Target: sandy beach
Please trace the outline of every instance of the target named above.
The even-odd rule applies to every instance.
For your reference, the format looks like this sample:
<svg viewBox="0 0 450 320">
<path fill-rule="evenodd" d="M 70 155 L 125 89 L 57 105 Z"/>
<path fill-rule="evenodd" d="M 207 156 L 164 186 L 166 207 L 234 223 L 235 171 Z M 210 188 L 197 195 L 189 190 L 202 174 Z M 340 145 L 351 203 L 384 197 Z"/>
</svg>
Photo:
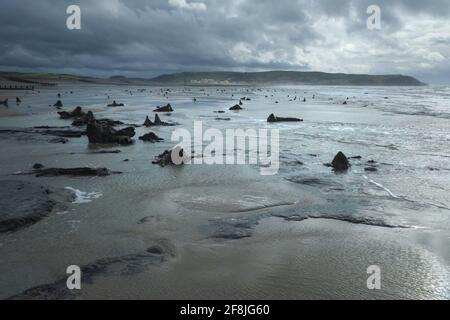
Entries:
<svg viewBox="0 0 450 320">
<path fill-rule="evenodd" d="M 49 188 L 54 194 L 65 194 L 60 203 L 37 221 L 9 232 L 0 233 L 0 298 L 39 299 L 448 299 L 450 279 L 448 181 L 450 172 L 447 161 L 448 139 L 444 138 L 448 122 L 448 110 L 418 116 L 419 109 L 432 96 L 447 95 L 448 89 L 385 87 L 325 87 L 303 86 L 261 87 L 175 87 L 169 88 L 66 84 L 58 87 L 20 96 L 23 103 L 2 107 L 0 173 L 3 181 L 12 180 Z M 230 128 L 280 129 L 280 171 L 275 176 L 261 176 L 259 165 L 190 165 L 161 167 L 152 163 L 156 156 L 173 147 L 171 136 L 176 127 L 192 130 L 194 121 L 202 121 L 205 127 L 223 130 Z M 134 125 L 133 144 L 90 144 L 81 127 L 71 126 L 73 119 L 62 119 L 57 112 L 72 112 L 79 105 L 85 112 L 92 110 L 96 119 L 121 121 L 116 130 Z M 44 175 L 46 168 L 78 168 L 108 168 L 108 175 L 78 176 Z M 66 266 L 76 264 L 84 269 L 83 289 L 76 293 L 65 290 Z M 337 174 L 327 165 L 340 150 L 348 156 L 352 166 L 346 174 Z M 142 126 L 147 115 L 154 120 L 154 108 L 168 104 L 174 108 L 173 112 L 160 114 L 162 121 L 175 126 Z M 368 290 L 367 285 L 367 267 L 379 265 L 382 272 L 382 290 Z M 303 123 L 266 123 L 271 113 L 287 117 L 302 117 Z M 150 143 L 137 139 L 151 131 L 165 141 Z M 249 98 L 238 112 L 228 110 L 244 96 Z M 124 103 L 125 107 L 106 107 L 114 101 Z M 58 99 L 62 101 L 63 108 L 52 107 Z M 217 111 L 230 121 L 219 121 Z M 408 100 L 409 108 L 397 108 Z M 1 198 L 10 206 L 12 199 Z M 24 111 L 27 116 L 15 117 Z"/>
</svg>

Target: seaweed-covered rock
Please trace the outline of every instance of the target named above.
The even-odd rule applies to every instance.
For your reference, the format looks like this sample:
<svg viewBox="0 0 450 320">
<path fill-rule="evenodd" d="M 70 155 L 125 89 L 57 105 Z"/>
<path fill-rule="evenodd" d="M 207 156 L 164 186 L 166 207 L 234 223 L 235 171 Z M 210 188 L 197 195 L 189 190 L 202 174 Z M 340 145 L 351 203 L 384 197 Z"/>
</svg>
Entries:
<svg viewBox="0 0 450 320">
<path fill-rule="evenodd" d="M 32 174 L 33 173 L 38 177 L 47 177 L 70 176 L 107 176 L 111 174 L 110 170 L 106 168 L 90 168 L 86 167 L 74 168 L 46 168 L 42 166 L 42 167 L 33 170 Z"/>
<path fill-rule="evenodd" d="M 158 126 L 173 126 L 177 124 L 175 123 L 171 123 L 165 122 L 161 120 L 158 114 L 155 114 L 155 117 L 154 122 L 151 121 L 148 116 L 147 116 L 145 121 L 143 125 L 147 127 Z"/>
<path fill-rule="evenodd" d="M 155 133 L 151 132 L 139 137 L 139 140 L 143 140 L 142 141 L 154 143 L 159 142 L 165 140 L 163 139 L 158 137 Z"/>
<path fill-rule="evenodd" d="M 52 190 L 45 186 L 38 184 L 29 182 L 10 180 L 0 181 L 0 212 L 0 233 L 7 232 L 13 232 L 36 223 L 47 216 L 58 207 L 63 207 L 65 202 L 69 200 L 69 196 L 56 190 Z"/>
<path fill-rule="evenodd" d="M 162 107 L 158 107 L 153 111 L 156 112 L 172 112 L 174 111 L 171 105 L 170 104 L 166 104 L 168 105 Z"/>
<path fill-rule="evenodd" d="M 135 136 L 135 128 L 133 127 L 128 127 L 117 131 L 116 134 L 118 136 L 126 136 L 131 138 Z"/>
<path fill-rule="evenodd" d="M 143 251 L 122 256 L 108 257 L 94 261 L 81 267 L 81 272 L 83 276 L 83 283 L 92 284 L 107 277 L 125 277 L 140 274 L 162 264 L 176 255 L 175 248 L 167 241 L 160 241 Z M 80 297 L 82 290 L 67 290 L 67 277 L 63 277 L 51 283 L 44 284 L 30 288 L 16 295 L 10 297 L 6 300 L 73 300 Z"/>
<path fill-rule="evenodd" d="M 134 128 L 127 128 L 123 130 L 117 131 L 109 125 L 100 124 L 94 121 L 87 124 L 87 133 L 89 140 L 89 142 L 94 144 L 101 143 L 115 143 L 123 145 L 128 145 L 133 143 L 132 139 L 131 139 L 134 134 Z"/>
<path fill-rule="evenodd" d="M 231 111 L 239 111 L 244 109 L 239 105 L 238 104 L 234 106 L 229 109 Z"/>
<path fill-rule="evenodd" d="M 112 104 L 109 104 L 106 106 L 111 107 L 122 107 L 126 106 L 122 103 L 118 103 L 114 100 Z"/>
<path fill-rule="evenodd" d="M 170 151 L 168 150 L 164 151 L 162 154 L 158 155 L 152 163 L 160 165 L 162 167 L 164 167 L 168 165 L 179 165 L 183 164 L 184 151 L 182 148 L 178 147 Z M 178 159 L 175 162 L 174 159 Z"/>
<path fill-rule="evenodd" d="M 292 118 L 287 118 L 277 117 L 273 114 L 272 114 L 268 117 L 267 122 L 271 123 L 280 122 L 302 122 L 303 120 L 304 119 Z"/>
<path fill-rule="evenodd" d="M 82 108 L 79 106 L 74 109 L 72 112 L 62 111 L 57 113 L 59 114 L 61 119 L 69 119 L 78 118 L 82 118 L 86 117 L 87 114 L 83 112 Z M 93 118 L 93 115 L 91 111 L 92 116 Z"/>
</svg>

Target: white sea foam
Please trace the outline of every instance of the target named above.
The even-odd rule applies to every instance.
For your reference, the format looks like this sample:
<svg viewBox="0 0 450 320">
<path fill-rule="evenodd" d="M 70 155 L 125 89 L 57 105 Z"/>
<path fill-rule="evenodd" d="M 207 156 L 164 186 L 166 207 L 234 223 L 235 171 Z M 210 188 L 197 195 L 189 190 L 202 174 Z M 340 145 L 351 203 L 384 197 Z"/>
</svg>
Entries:
<svg viewBox="0 0 450 320">
<path fill-rule="evenodd" d="M 400 197 L 395 195 L 392 191 L 387 188 L 380 183 L 373 181 L 375 180 L 368 179 L 365 175 L 364 178 L 369 180 L 369 184 L 370 183 L 382 189 L 387 192 L 390 196 L 394 198 L 399 199 Z"/>
<path fill-rule="evenodd" d="M 71 203 L 78 204 L 82 204 L 91 202 L 96 199 L 100 198 L 103 194 L 99 192 L 89 192 L 91 193 L 85 192 L 71 187 L 67 187 L 64 189 L 71 191 L 75 194 L 75 200 Z"/>
</svg>

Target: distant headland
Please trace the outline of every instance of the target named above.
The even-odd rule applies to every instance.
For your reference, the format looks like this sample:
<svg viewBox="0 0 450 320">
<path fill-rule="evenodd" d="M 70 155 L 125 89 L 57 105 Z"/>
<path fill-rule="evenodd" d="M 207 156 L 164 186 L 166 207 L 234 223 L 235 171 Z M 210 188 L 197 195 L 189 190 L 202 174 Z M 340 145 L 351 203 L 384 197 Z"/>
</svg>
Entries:
<svg viewBox="0 0 450 320">
<path fill-rule="evenodd" d="M 175 86 L 179 85 L 192 86 L 216 86 L 251 85 L 320 85 L 343 86 L 422 86 L 426 84 L 413 77 L 404 75 L 377 75 L 310 72 L 288 71 L 269 71 L 265 72 L 187 72 L 161 75 L 154 78 L 147 79 L 143 78 L 128 78 L 124 76 L 118 75 L 107 78 L 100 78 L 65 74 L 43 73 L 32 73 L 0 72 L 0 83 L 12 85 L 23 84 L 37 84 L 44 83 L 48 85 L 63 82 L 76 82 L 97 84 L 138 85 L 166 85 Z"/>
</svg>

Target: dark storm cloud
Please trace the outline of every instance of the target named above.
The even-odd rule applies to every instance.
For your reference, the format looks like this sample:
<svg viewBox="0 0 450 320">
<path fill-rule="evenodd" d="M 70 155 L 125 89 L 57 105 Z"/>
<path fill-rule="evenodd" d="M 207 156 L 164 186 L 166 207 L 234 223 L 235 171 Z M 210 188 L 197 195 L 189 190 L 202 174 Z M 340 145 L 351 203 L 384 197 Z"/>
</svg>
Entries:
<svg viewBox="0 0 450 320">
<path fill-rule="evenodd" d="M 421 76 L 425 81 L 447 81 L 449 68 L 448 58 L 450 54 L 450 28 L 447 21 L 450 15 L 450 5 L 447 0 L 424 1 L 412 0 L 348 0 L 344 1 L 326 0 L 226 0 L 82 0 L 77 2 L 62 0 L 1 0 L 0 22 L 0 69 L 7 70 L 68 72 L 106 76 L 117 74 L 145 77 L 167 72 L 210 70 L 267 70 L 271 69 L 312 70 L 332 72 L 379 73 L 404 73 Z M 80 5 L 82 12 L 82 30 L 71 31 L 66 28 L 66 7 L 72 4 Z M 370 31 L 366 29 L 367 7 L 375 3 L 382 8 L 382 30 Z"/>
</svg>

